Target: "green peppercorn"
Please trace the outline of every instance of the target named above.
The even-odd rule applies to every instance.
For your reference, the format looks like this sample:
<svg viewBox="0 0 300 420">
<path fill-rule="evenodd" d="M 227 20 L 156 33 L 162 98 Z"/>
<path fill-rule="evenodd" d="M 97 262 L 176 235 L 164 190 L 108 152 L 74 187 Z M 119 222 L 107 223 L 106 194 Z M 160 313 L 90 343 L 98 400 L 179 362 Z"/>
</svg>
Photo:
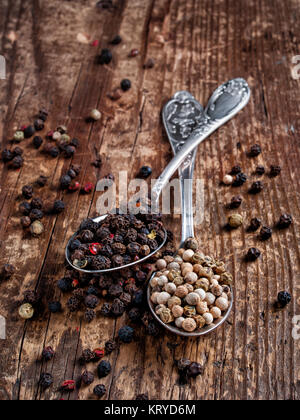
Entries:
<svg viewBox="0 0 300 420">
<path fill-rule="evenodd" d="M 18 142 L 22 142 L 20 141 L 24 140 L 24 132 L 20 130 L 18 131 L 16 131 L 14 135 L 14 140 Z"/>
<path fill-rule="evenodd" d="M 228 221 L 228 225 L 232 228 L 237 228 L 242 225 L 243 221 L 243 217 L 239 214 L 238 215 L 237 213 L 230 216 L 229 215 Z"/>
</svg>

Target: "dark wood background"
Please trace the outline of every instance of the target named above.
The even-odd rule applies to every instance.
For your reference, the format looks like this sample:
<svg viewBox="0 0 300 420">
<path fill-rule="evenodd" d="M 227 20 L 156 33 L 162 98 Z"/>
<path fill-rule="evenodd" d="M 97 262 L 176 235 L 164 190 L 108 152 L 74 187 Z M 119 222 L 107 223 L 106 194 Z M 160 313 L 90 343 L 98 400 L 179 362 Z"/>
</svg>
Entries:
<svg viewBox="0 0 300 420">
<path fill-rule="evenodd" d="M 66 124 L 71 135 L 81 139 L 81 146 L 73 161 L 83 166 L 80 182 L 97 181 L 100 177 L 126 169 L 132 179 L 142 164 L 153 166 L 153 177 L 157 177 L 171 156 L 170 147 L 163 132 L 160 115 L 163 104 L 178 90 L 187 89 L 204 105 L 219 83 L 234 77 L 243 76 L 252 87 L 252 98 L 246 109 L 199 147 L 195 176 L 205 180 L 205 221 L 195 229 L 205 252 L 223 257 L 234 274 L 236 299 L 229 321 L 214 333 L 198 340 L 189 340 L 166 334 L 160 339 L 142 337 L 109 356 L 114 372 L 102 381 L 108 387 L 108 399 L 134 399 L 137 393 L 146 392 L 154 399 L 298 399 L 300 390 L 299 341 L 292 339 L 293 317 L 300 314 L 299 297 L 299 134 L 300 130 L 299 81 L 292 78 L 292 57 L 300 53 L 300 2 L 296 0 L 145 0 L 114 1 L 114 9 L 96 11 L 95 0 L 0 0 L 0 53 L 7 58 L 7 79 L 0 81 L 0 129 L 1 149 L 8 145 L 15 128 L 31 121 L 42 104 L 51 110 L 46 128 L 54 128 L 61 123 Z M 94 212 L 97 195 L 62 194 L 58 188 L 59 177 L 70 166 L 70 159 L 48 159 L 25 140 L 25 166 L 19 171 L 8 170 L 1 162 L 0 228 L 1 242 L 1 264 L 9 262 L 17 267 L 13 280 L 0 284 L 0 313 L 7 318 L 7 339 L 0 341 L 0 399 L 57 399 L 61 396 L 56 390 L 62 380 L 77 377 L 81 369 L 76 362 L 83 348 L 103 345 L 126 322 L 126 315 L 116 321 L 100 317 L 88 326 L 82 319 L 82 315 L 49 315 L 46 309 L 35 321 L 23 323 L 16 312 L 24 290 L 33 287 L 44 294 L 45 300 L 57 298 L 66 304 L 55 285 L 64 271 L 64 247 L 79 220 Z M 265 190 L 257 196 L 249 196 L 246 185 L 240 190 L 244 198 L 241 211 L 246 220 L 258 215 L 271 227 L 283 211 L 292 214 L 295 222 L 289 230 L 274 233 L 271 240 L 261 243 L 244 229 L 226 233 L 223 228 L 228 213 L 224 204 L 237 192 L 219 185 L 220 178 L 237 162 L 254 179 L 252 173 L 258 163 L 266 165 L 281 164 L 283 173 L 276 180 L 264 176 Z M 62 197 L 68 208 L 62 216 L 46 218 L 46 233 L 40 239 L 29 239 L 19 225 L 18 203 L 22 186 L 35 180 L 40 173 L 50 177 L 49 185 L 39 193 L 44 198 Z M 175 357 L 185 356 L 204 364 L 204 374 L 187 386 L 178 386 L 171 344 L 176 344 Z M 124 41 L 113 49 L 113 62 L 108 66 L 94 65 L 95 54 L 119 32 Z M 125 77 L 132 80 L 133 88 L 116 103 L 105 96 Z M 272 306 L 279 290 L 292 292 L 293 301 L 285 311 L 275 312 Z M 53 372 L 55 384 L 41 395 L 37 386 L 40 371 Z M 44 345 L 52 345 L 57 351 L 55 359 L 46 366 L 36 362 Z M 253 264 L 245 264 L 243 257 L 248 248 L 255 245 L 261 249 L 263 257 Z M 85 117 L 91 108 L 99 108 L 104 115 L 100 123 L 86 124 Z M 245 153 L 253 143 L 260 143 L 264 152 L 256 159 L 249 160 Z M 93 385 L 63 398 L 91 399 Z M 80 32 L 100 41 L 98 49 L 77 40 Z M 103 157 L 103 167 L 99 171 L 90 164 L 99 151 Z M 144 70 L 142 64 L 150 57 L 155 59 L 155 69 Z M 169 224 L 179 235 L 180 219 L 176 216 Z M 137 47 L 141 54 L 128 60 L 128 51 Z"/>
</svg>

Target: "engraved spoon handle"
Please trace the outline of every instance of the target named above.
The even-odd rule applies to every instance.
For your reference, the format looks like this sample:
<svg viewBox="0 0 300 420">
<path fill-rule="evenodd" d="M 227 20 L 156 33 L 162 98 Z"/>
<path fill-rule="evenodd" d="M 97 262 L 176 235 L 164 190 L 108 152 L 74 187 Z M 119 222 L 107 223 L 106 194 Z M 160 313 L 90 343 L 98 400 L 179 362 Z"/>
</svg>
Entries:
<svg viewBox="0 0 300 420">
<path fill-rule="evenodd" d="M 152 212 L 157 213 L 159 209 L 159 198 L 162 190 L 167 184 L 174 173 L 189 154 L 203 141 L 211 134 L 237 114 L 242 109 L 246 106 L 250 98 L 250 88 L 244 79 L 238 78 L 229 81 L 218 87 L 211 97 L 203 115 L 200 119 L 199 124 L 185 143 L 178 154 L 176 154 L 157 180 L 152 190 Z"/>
<path fill-rule="evenodd" d="M 172 99 L 165 104 L 162 114 L 164 126 L 173 150 L 174 155 L 180 153 L 182 146 L 196 127 L 204 111 L 202 105 L 188 92 L 184 91 L 180 91 L 175 93 Z M 181 205 L 181 221 L 182 225 L 181 234 L 181 240 L 182 244 L 188 237 L 194 237 L 193 208 L 193 177 L 197 148 L 195 148 L 185 159 L 181 164 L 178 171 L 180 185 Z"/>
</svg>

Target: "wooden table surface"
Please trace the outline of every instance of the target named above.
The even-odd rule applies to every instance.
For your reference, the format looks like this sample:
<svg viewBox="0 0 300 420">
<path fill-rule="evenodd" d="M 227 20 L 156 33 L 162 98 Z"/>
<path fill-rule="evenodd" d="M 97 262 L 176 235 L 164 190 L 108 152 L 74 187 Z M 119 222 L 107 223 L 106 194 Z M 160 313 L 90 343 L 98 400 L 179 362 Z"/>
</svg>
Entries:
<svg viewBox="0 0 300 420">
<path fill-rule="evenodd" d="M 300 52 L 300 0 L 147 0 L 113 1 L 115 7 L 106 10 L 96 9 L 94 0 L 0 0 L 0 52 L 7 60 L 7 78 L 0 81 L 0 129 L 1 149 L 9 147 L 14 129 L 33 120 L 34 116 L 43 105 L 49 109 L 48 130 L 65 123 L 71 135 L 81 139 L 81 146 L 72 161 L 83 165 L 80 182 L 94 182 L 111 172 L 118 178 L 119 171 L 128 170 L 129 178 L 134 178 L 141 165 L 148 164 L 153 168 L 153 177 L 157 177 L 171 156 L 170 146 L 163 131 L 160 115 L 163 104 L 178 90 L 187 89 L 204 105 L 217 85 L 236 76 L 245 77 L 252 89 L 252 97 L 246 109 L 199 147 L 195 176 L 205 181 L 205 210 L 203 223 L 195 227 L 205 253 L 223 257 L 234 276 L 235 302 L 228 322 L 209 336 L 199 339 L 183 339 L 167 333 L 160 338 L 144 337 L 141 333 L 134 343 L 122 346 L 109 357 L 113 367 L 112 374 L 100 381 L 107 386 L 109 399 L 134 399 L 137 394 L 147 391 L 151 399 L 197 400 L 202 399 L 298 399 L 300 392 L 299 340 L 293 329 L 294 315 L 300 315 L 299 296 L 299 202 L 300 181 L 299 160 L 300 109 L 299 104 L 299 80 L 292 77 L 293 59 Z M 82 319 L 82 313 L 50 315 L 46 307 L 32 322 L 23 322 L 16 313 L 24 291 L 32 287 L 44 295 L 44 302 L 59 298 L 65 307 L 67 297 L 61 295 L 55 284 L 64 273 L 64 250 L 67 240 L 82 218 L 95 214 L 95 204 L 99 195 L 64 194 L 58 188 L 59 178 L 72 163 L 67 158 L 50 159 L 31 147 L 31 140 L 24 140 L 25 166 L 19 171 L 10 170 L 1 161 L 0 229 L 1 241 L 0 262 L 14 264 L 17 272 L 11 280 L 0 284 L 0 314 L 7 319 L 7 340 L 0 340 L 0 399 L 60 399 L 57 388 L 64 379 L 76 378 L 82 369 L 76 362 L 83 348 L 100 346 L 115 335 L 118 328 L 128 322 L 126 315 L 116 320 L 100 317 L 88 325 Z M 46 233 L 38 239 L 29 238 L 20 227 L 18 208 L 22 186 L 35 180 L 40 173 L 50 177 L 49 185 L 38 193 L 43 198 L 63 198 L 67 208 L 63 214 L 45 219 Z M 225 205 L 236 192 L 244 197 L 240 212 L 248 222 L 255 215 L 271 227 L 284 211 L 293 215 L 294 223 L 289 229 L 275 232 L 269 241 L 262 242 L 244 228 L 229 232 L 223 229 L 228 214 Z M 253 181 L 256 164 L 281 164 L 282 174 L 276 178 L 263 177 L 264 191 L 255 197 L 248 194 L 249 183 L 236 191 L 220 185 L 220 179 L 235 164 L 240 164 Z M 173 360 L 184 355 L 203 364 L 204 374 L 185 386 L 180 386 Z M 113 48 L 113 62 L 106 66 L 95 65 L 95 56 L 118 33 L 124 41 Z M 132 89 L 115 103 L 106 96 L 124 77 L 132 80 Z M 283 311 L 274 311 L 273 304 L 279 290 L 289 290 L 293 297 L 292 303 Z M 50 371 L 54 376 L 54 385 L 44 393 L 39 392 L 37 384 L 41 371 Z M 45 344 L 56 349 L 56 357 L 47 365 L 37 362 Z M 243 258 L 249 246 L 258 246 L 263 256 L 253 264 L 245 263 Z M 91 108 L 99 108 L 104 115 L 100 123 L 88 124 L 84 119 Z M 63 397 L 71 399 L 93 399 L 92 386 Z M 255 142 L 261 145 L 264 153 L 250 160 L 246 153 Z M 170 228 L 180 235 L 180 217 L 168 218 Z M 104 164 L 100 171 L 90 164 L 99 151 Z M 155 68 L 145 70 L 142 65 L 148 57 L 155 59 Z M 129 59 L 128 54 L 133 47 L 139 49 L 140 55 Z M 99 40 L 99 48 L 89 45 L 95 39 Z M 82 42 L 83 35 L 91 36 L 87 44 Z"/>
</svg>

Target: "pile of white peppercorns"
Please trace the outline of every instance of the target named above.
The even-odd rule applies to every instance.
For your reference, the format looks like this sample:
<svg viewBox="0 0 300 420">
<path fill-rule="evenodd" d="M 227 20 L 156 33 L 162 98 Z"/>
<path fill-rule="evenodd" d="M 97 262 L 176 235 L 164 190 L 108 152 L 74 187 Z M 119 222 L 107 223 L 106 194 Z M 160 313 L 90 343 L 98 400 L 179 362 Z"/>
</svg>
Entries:
<svg viewBox="0 0 300 420">
<path fill-rule="evenodd" d="M 226 271 L 224 262 L 217 260 L 198 251 L 198 244 L 196 238 L 189 238 L 185 241 L 184 248 L 179 249 L 176 257 L 166 256 L 156 262 L 157 271 L 150 281 L 151 293 L 151 300 L 155 312 L 165 324 L 175 324 L 175 326 L 188 332 L 192 332 L 213 324 L 215 320 L 219 320 L 229 308 L 232 297 L 230 285 L 232 281 L 232 275 Z"/>
</svg>

